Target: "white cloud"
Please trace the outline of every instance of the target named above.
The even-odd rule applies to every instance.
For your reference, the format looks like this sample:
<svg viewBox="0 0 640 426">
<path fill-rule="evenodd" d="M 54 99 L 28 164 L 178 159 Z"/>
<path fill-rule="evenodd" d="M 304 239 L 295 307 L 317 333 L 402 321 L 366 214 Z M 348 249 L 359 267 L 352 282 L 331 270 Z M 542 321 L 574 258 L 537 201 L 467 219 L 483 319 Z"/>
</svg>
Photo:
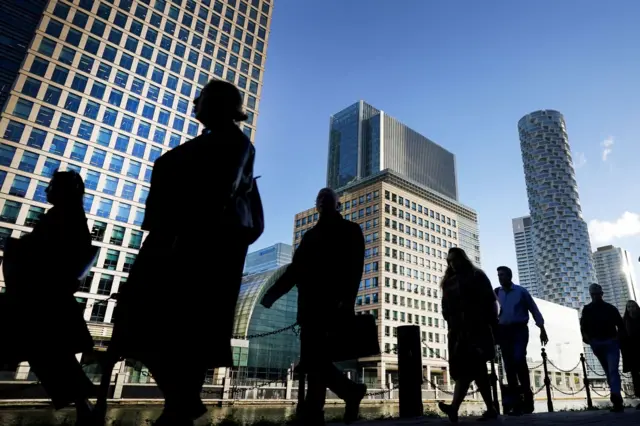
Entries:
<svg viewBox="0 0 640 426">
<path fill-rule="evenodd" d="M 626 211 L 615 222 L 601 221 L 596 219 L 589 222 L 589 231 L 592 241 L 597 244 L 609 243 L 617 239 L 639 235 L 640 235 L 640 214 L 630 212 Z"/>
<path fill-rule="evenodd" d="M 584 153 L 582 152 L 577 152 L 574 156 L 574 168 L 580 168 L 586 165 L 587 161 L 587 159 Z"/>
<path fill-rule="evenodd" d="M 602 148 L 603 148 L 602 155 L 602 160 L 606 162 L 608 158 L 612 151 L 612 148 L 614 144 L 614 139 L 610 135 L 610 137 L 604 140 L 601 144 Z"/>
</svg>

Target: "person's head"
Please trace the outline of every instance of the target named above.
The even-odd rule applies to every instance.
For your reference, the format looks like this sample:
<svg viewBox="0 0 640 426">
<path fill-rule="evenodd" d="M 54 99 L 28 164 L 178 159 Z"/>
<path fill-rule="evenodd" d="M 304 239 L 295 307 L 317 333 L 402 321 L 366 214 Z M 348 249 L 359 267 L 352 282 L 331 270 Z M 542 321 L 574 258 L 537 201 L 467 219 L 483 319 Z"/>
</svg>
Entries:
<svg viewBox="0 0 640 426">
<path fill-rule="evenodd" d="M 449 249 L 447 257 L 447 269 L 451 269 L 455 273 L 463 272 L 469 270 L 473 269 L 473 265 L 471 261 L 464 250 L 458 247 L 454 247 Z"/>
<path fill-rule="evenodd" d="M 200 95 L 194 99 L 194 110 L 197 120 L 201 122 L 207 128 L 214 127 L 216 123 L 235 122 L 245 121 L 248 117 L 242 109 L 243 101 L 241 93 L 233 84 L 220 80 L 211 80 L 201 91 Z"/>
<path fill-rule="evenodd" d="M 512 271 L 509 267 L 505 266 L 498 266 L 497 270 L 499 281 L 502 287 L 510 287 L 512 284 L 512 280 L 513 276 Z"/>
<path fill-rule="evenodd" d="M 82 178 L 79 174 L 74 171 L 63 171 L 65 172 L 56 171 L 53 176 L 46 190 L 47 201 L 53 205 L 61 205 L 82 204 L 85 188 Z"/>
<path fill-rule="evenodd" d="M 591 284 L 589 288 L 589 293 L 593 301 L 602 301 L 603 299 L 603 292 L 602 287 L 598 284 Z"/>
<path fill-rule="evenodd" d="M 631 317 L 634 318 L 638 317 L 638 316 L 640 312 L 640 307 L 637 302 L 633 300 L 629 300 L 626 305 L 626 314 Z"/>
<path fill-rule="evenodd" d="M 333 213 L 338 211 L 339 203 L 339 198 L 335 191 L 330 188 L 324 188 L 319 191 L 316 200 L 316 208 L 321 216 L 326 213 Z"/>
</svg>

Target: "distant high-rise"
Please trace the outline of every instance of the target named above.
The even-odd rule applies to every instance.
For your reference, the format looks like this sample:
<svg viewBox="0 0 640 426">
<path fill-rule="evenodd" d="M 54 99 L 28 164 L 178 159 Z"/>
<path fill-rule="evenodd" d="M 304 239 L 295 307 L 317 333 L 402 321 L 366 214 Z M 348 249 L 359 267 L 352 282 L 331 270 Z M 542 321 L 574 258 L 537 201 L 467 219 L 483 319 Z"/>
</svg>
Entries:
<svg viewBox="0 0 640 426">
<path fill-rule="evenodd" d="M 277 243 L 277 244 L 249 253 L 246 257 L 244 269 L 244 273 L 245 275 L 257 273 L 275 269 L 281 266 L 291 263 L 292 257 L 292 246 L 284 243 Z"/>
<path fill-rule="evenodd" d="M 512 223 L 514 239 L 519 280 L 518 284 L 524 287 L 535 297 L 539 297 L 538 292 L 538 278 L 536 274 L 534 251 L 534 244 L 532 236 L 532 221 L 530 215 L 512 219 Z"/>
<path fill-rule="evenodd" d="M 455 155 L 391 117 L 362 100 L 331 116 L 327 176 L 327 186 L 337 189 L 377 173 L 385 169 L 389 169 L 417 183 L 454 200 L 458 199 L 455 165 Z"/>
<path fill-rule="evenodd" d="M 630 300 L 637 300 L 636 288 L 634 279 L 633 262 L 629 252 L 622 248 L 607 245 L 609 246 L 599 247 L 593 255 L 598 282 L 602 286 L 605 300 L 617 307 L 621 314 L 624 314 L 626 303 Z"/>
<path fill-rule="evenodd" d="M 534 257 L 537 274 L 540 280 L 538 294 L 540 298 L 566 306 L 581 308 L 587 301 L 588 286 L 597 281 L 593 262 L 587 225 L 583 220 L 576 181 L 564 119 L 561 113 L 551 110 L 542 110 L 528 114 L 518 121 L 518 125 L 530 213 L 533 224 Z"/>
</svg>

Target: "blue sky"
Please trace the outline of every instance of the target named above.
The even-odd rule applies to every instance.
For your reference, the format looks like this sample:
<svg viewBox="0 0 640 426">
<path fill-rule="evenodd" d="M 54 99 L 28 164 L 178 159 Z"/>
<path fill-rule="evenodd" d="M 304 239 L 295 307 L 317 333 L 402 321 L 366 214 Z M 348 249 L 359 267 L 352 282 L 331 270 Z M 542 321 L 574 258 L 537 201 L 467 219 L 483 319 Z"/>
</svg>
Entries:
<svg viewBox="0 0 640 426">
<path fill-rule="evenodd" d="M 329 116 L 361 98 L 384 111 L 456 154 L 460 201 L 478 211 L 483 266 L 495 283 L 495 268 L 502 263 L 516 268 L 510 219 L 529 214 L 516 123 L 525 114 L 538 109 L 555 109 L 564 113 L 574 158 L 584 216 L 592 231 L 592 248 L 609 243 L 628 249 L 636 259 L 640 254 L 640 202 L 637 185 L 640 180 L 640 49 L 639 0 L 596 1 L 592 0 L 533 1 L 493 0 L 473 1 L 437 0 L 275 0 L 256 143 L 257 165 L 266 212 L 266 231 L 252 250 L 278 242 L 291 243 L 294 213 L 313 206 L 316 193 L 325 183 Z"/>
</svg>

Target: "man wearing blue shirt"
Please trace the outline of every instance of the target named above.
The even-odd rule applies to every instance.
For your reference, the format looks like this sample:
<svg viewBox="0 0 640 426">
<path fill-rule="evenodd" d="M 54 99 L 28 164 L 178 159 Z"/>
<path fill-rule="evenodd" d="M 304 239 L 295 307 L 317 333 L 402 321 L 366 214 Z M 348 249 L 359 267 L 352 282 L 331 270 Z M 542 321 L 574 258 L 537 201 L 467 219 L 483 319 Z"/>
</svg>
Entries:
<svg viewBox="0 0 640 426">
<path fill-rule="evenodd" d="M 501 287 L 495 290 L 500 306 L 499 321 L 497 341 L 500 346 L 506 372 L 509 391 L 512 397 L 521 394 L 517 390 L 519 386 L 524 397 L 524 407 L 517 403 L 510 414 L 515 415 L 532 413 L 534 409 L 534 401 L 530 381 L 528 365 L 526 359 L 529 332 L 528 325 L 530 312 L 540 330 L 540 339 L 543 346 L 549 342 L 544 325 L 544 320 L 535 302 L 530 294 L 525 288 L 512 283 L 512 270 L 505 266 L 499 266 L 497 270 Z"/>
</svg>

